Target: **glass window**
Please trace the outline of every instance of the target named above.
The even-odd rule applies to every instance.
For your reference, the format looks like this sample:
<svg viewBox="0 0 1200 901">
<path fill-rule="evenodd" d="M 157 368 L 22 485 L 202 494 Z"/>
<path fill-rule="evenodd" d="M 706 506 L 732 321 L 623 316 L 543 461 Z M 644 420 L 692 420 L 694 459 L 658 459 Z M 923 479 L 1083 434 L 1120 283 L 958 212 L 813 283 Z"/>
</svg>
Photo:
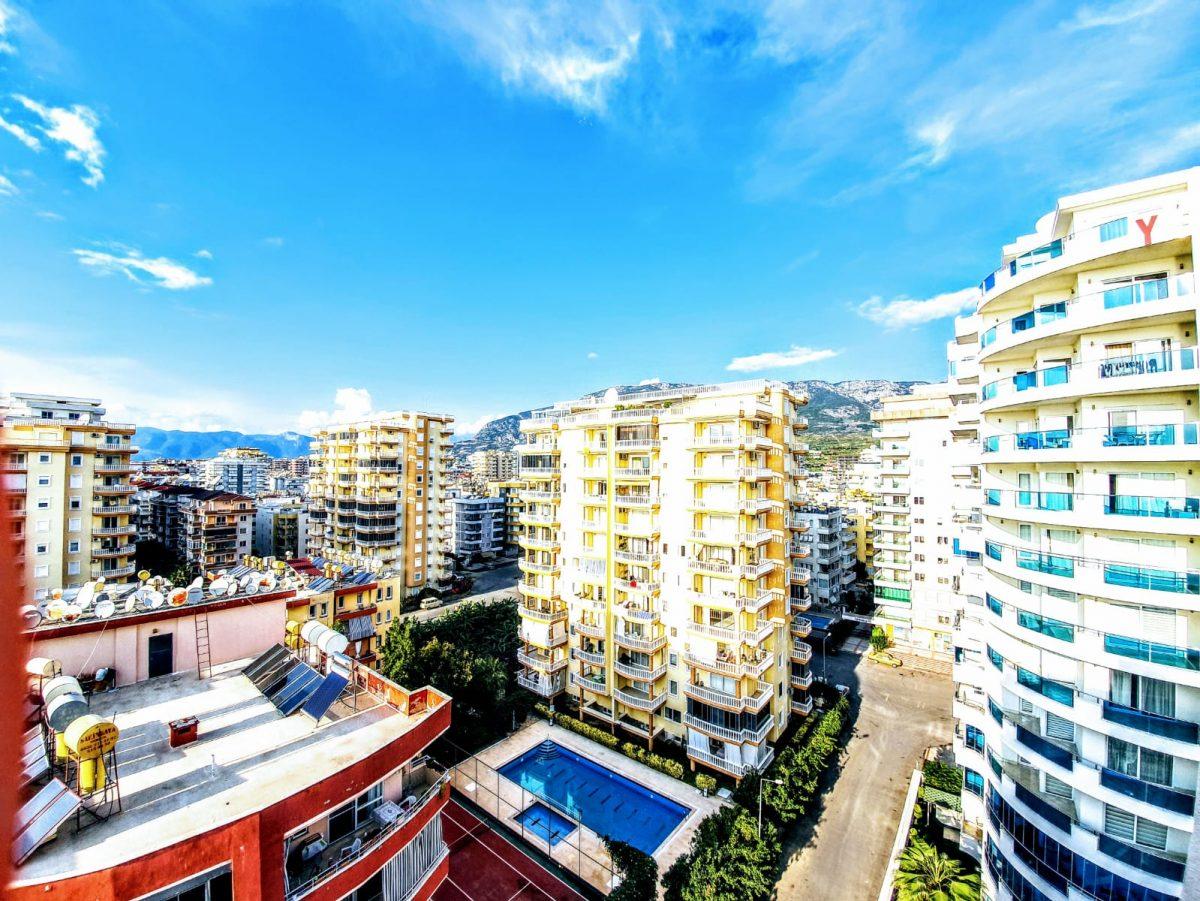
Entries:
<svg viewBox="0 0 1200 901">
<path fill-rule="evenodd" d="M 1103 242 L 1127 236 L 1128 231 L 1128 220 L 1126 216 L 1121 218 L 1104 223 L 1099 227 L 1099 239 Z"/>
</svg>

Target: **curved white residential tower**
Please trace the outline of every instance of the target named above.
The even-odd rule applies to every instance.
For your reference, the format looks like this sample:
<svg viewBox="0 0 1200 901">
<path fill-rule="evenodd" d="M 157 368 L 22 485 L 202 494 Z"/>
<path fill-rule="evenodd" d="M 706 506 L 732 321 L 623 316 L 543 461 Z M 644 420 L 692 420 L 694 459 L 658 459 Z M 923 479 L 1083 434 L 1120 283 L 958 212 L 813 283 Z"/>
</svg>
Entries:
<svg viewBox="0 0 1200 901">
<path fill-rule="evenodd" d="M 981 819 L 985 885 L 996 898 L 1177 898 L 1197 882 L 1200 853 L 1187 854 L 1193 836 L 1200 739 L 1200 450 L 1198 439 L 1197 289 L 1193 261 L 1199 168 L 1062 198 L 1030 234 L 1005 247 L 1001 267 L 984 279 L 978 313 L 965 331 L 977 335 L 984 604 L 965 608 L 956 649 L 957 757 L 966 770 L 964 815 Z"/>
</svg>

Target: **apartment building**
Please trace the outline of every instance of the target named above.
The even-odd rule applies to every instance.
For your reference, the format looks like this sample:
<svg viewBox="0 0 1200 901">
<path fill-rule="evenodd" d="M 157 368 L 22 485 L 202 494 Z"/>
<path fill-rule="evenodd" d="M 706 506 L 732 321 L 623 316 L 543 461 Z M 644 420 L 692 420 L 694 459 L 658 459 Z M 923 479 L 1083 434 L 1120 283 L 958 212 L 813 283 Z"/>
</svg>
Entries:
<svg viewBox="0 0 1200 901">
<path fill-rule="evenodd" d="M 683 744 L 692 763 L 740 778 L 751 768 L 762 770 L 774 756 L 771 746 L 793 716 L 811 712 L 809 620 L 797 615 L 808 608 L 808 572 L 792 564 L 810 552 L 799 540 L 807 527 L 796 512 L 806 397 L 777 382 L 751 382 L 604 396 L 563 403 L 520 423 L 526 439 L 518 448 L 526 507 L 522 516 L 520 684 L 545 697 L 567 696 L 567 703 L 583 716 L 650 743 L 666 740 Z"/>
<path fill-rule="evenodd" d="M 841 604 L 845 596 L 853 587 L 856 580 L 856 534 L 851 522 L 852 514 L 848 509 L 830 505 L 803 504 L 795 509 L 793 516 L 805 526 L 803 533 L 797 536 L 797 540 L 808 553 L 797 559 L 797 566 L 811 574 L 807 589 L 812 600 L 825 607 Z"/>
<path fill-rule="evenodd" d="M 182 536 L 182 546 L 185 563 L 197 573 L 210 573 L 238 565 L 252 551 L 256 508 L 254 500 L 244 495 L 215 491 L 203 491 L 182 496 L 179 503 L 179 526 Z"/>
<path fill-rule="evenodd" d="M 525 509 L 525 503 L 520 493 L 528 487 L 526 482 L 519 480 L 500 481 L 487 483 L 486 489 L 488 497 L 499 497 L 504 499 L 506 508 L 506 524 L 505 547 L 507 553 L 519 550 L 518 543 L 524 528 L 519 521 Z"/>
<path fill-rule="evenodd" d="M 0 460 L 5 500 L 12 516 L 12 539 L 24 564 L 27 589 L 37 598 L 44 598 L 52 590 L 78 586 L 102 576 L 113 585 L 129 580 L 134 572 L 134 555 L 137 525 L 130 499 L 135 490 L 131 483 L 134 425 L 107 421 L 100 400 L 14 392 L 0 400 L 0 414 L 3 418 Z"/>
<path fill-rule="evenodd" d="M 499 555 L 505 551 L 507 528 L 507 506 L 504 497 L 454 497 L 449 500 L 450 522 L 453 553 L 459 557 L 468 559 L 474 555 Z"/>
<path fill-rule="evenodd" d="M 257 501 L 254 520 L 254 528 L 252 552 L 257 556 L 287 559 L 302 557 L 307 554 L 308 505 L 304 499 L 297 497 L 263 497 Z"/>
<path fill-rule="evenodd" d="M 14 865 L 6 896 L 17 901 L 47 898 L 218 901 L 222 899 L 406 899 L 428 901 L 448 874 L 448 850 L 442 836 L 441 813 L 449 798 L 449 780 L 427 753 L 450 724 L 451 700 L 430 687 L 401 687 L 362 661 L 336 652 L 339 637 L 311 622 L 287 628 L 297 590 L 271 573 L 239 568 L 234 574 L 258 586 L 264 578 L 272 587 L 253 594 L 206 591 L 183 606 L 145 606 L 129 584 L 107 595 L 104 615 L 94 603 L 70 621 L 48 619 L 26 633 L 37 671 L 92 672 L 101 666 L 117 672 L 117 688 L 98 692 L 76 705 L 95 742 L 64 741 L 65 767 L 55 755 L 55 733 L 34 724 L 37 741 L 25 742 L 24 790 L 11 848 Z"/>
<path fill-rule="evenodd" d="M 956 755 L 965 772 L 965 791 L 983 811 L 985 889 L 996 897 L 1168 899 L 1193 896 L 1200 879 L 1195 807 L 1200 741 L 1200 555 L 1196 348 L 1197 304 L 1194 265 L 1200 168 L 1063 197 L 1034 229 L 1003 248 L 1001 266 L 982 281 L 973 353 L 978 365 L 983 609 L 971 604 L 982 635 L 982 655 L 965 634 L 955 674 Z"/>
<path fill-rule="evenodd" d="M 203 462 L 203 484 L 205 488 L 256 497 L 269 489 L 269 476 L 273 461 L 271 457 L 259 449 L 250 447 L 236 447 L 223 450 L 215 457 Z"/>
<path fill-rule="evenodd" d="M 304 557 L 287 561 L 286 567 L 305 582 L 288 603 L 288 619 L 296 629 L 306 621 L 314 620 L 343 633 L 349 641 L 345 654 L 369 666 L 375 662 L 386 632 L 402 612 L 406 593 L 403 575 L 399 572 L 377 573 L 356 570 L 315 558 Z"/>
<path fill-rule="evenodd" d="M 491 449 L 474 452 L 467 457 L 475 482 L 479 485 L 494 481 L 501 482 L 510 481 L 516 477 L 518 466 L 517 454 L 513 451 Z"/>
<path fill-rule="evenodd" d="M 312 442 L 309 477 L 309 553 L 327 560 L 375 572 L 398 570 L 404 574 L 407 592 L 414 594 L 444 577 L 444 548 L 449 536 L 445 498 L 446 458 L 452 433 L 452 417 L 408 411 L 366 421 L 333 426 L 318 431 Z"/>
<path fill-rule="evenodd" d="M 953 535 L 955 489 L 950 456 L 952 444 L 951 415 L 954 409 L 947 383 L 919 386 L 911 394 L 882 398 L 879 410 L 873 412 L 881 459 L 879 497 L 875 508 L 874 579 L 877 624 L 883 627 L 898 649 L 943 660 L 951 659 L 954 615 L 959 606 L 956 593 L 961 565 Z"/>
</svg>

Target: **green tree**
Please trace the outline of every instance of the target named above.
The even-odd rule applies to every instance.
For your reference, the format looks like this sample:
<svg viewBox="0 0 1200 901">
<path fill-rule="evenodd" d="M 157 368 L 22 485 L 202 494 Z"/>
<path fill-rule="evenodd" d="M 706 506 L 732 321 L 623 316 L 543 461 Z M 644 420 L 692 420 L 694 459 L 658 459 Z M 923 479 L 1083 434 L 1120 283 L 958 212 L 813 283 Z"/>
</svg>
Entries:
<svg viewBox="0 0 1200 901">
<path fill-rule="evenodd" d="M 619 877 L 620 885 L 608 895 L 609 901 L 653 901 L 657 896 L 658 869 L 654 859 L 639 849 L 620 841 L 605 837 L 604 842 L 614 866 L 614 875 Z"/>
<path fill-rule="evenodd" d="M 897 901 L 976 901 L 980 896 L 980 877 L 976 874 L 968 873 L 961 864 L 919 837 L 914 835 L 899 859 L 897 873 L 894 880 Z"/>
<path fill-rule="evenodd" d="M 768 821 L 764 822 L 760 837 L 755 818 L 741 806 L 726 807 L 702 821 L 695 834 L 689 852 L 681 856 L 663 877 L 665 901 L 766 901 L 772 894 L 780 845 L 775 827 Z"/>
<path fill-rule="evenodd" d="M 885 630 L 879 626 L 874 626 L 871 632 L 869 641 L 873 650 L 877 652 L 883 652 L 889 647 L 890 641 Z"/>
</svg>

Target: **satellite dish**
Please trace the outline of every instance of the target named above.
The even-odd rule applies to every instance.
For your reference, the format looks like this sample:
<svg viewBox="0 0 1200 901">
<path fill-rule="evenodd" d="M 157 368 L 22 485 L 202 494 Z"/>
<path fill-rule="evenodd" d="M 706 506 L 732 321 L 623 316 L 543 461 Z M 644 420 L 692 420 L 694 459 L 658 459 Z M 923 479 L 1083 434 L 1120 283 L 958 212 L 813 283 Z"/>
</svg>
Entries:
<svg viewBox="0 0 1200 901">
<path fill-rule="evenodd" d="M 238 579 L 238 585 L 243 591 L 250 582 L 253 577 L 251 574 L 247 574 Z"/>
<path fill-rule="evenodd" d="M 165 601 L 165 597 L 163 593 L 156 590 L 152 590 L 147 600 L 147 604 L 150 608 L 155 609 L 161 607 Z"/>
<path fill-rule="evenodd" d="M 40 625 L 43 619 L 43 614 L 38 607 L 31 605 L 23 605 L 20 612 L 23 620 L 28 628 L 35 628 Z"/>
<path fill-rule="evenodd" d="M 52 621 L 57 621 L 62 619 L 66 606 L 61 599 L 56 599 L 51 601 L 47 608 L 47 618 Z"/>
<path fill-rule="evenodd" d="M 202 589 L 203 585 L 203 577 L 197 577 L 192 581 L 188 587 L 190 589 Z"/>
<path fill-rule="evenodd" d="M 245 588 L 245 593 L 248 595 L 253 595 L 258 593 L 259 589 L 259 583 L 255 581 L 251 581 Z"/>
<path fill-rule="evenodd" d="M 193 585 L 188 587 L 186 590 L 186 598 L 189 603 L 200 603 L 203 599 L 204 593 L 202 588 Z"/>
<path fill-rule="evenodd" d="M 107 597 L 97 602 L 95 609 L 95 615 L 101 619 L 109 619 L 115 612 L 116 608 L 114 602 Z"/>
<path fill-rule="evenodd" d="M 173 607 L 180 607 L 187 603 L 188 594 L 188 590 L 184 588 L 173 588 L 167 596 L 167 603 Z"/>
<path fill-rule="evenodd" d="M 53 589 L 50 594 L 51 598 L 54 600 L 61 600 L 63 597 L 63 591 L 60 587 L 59 589 Z"/>
<path fill-rule="evenodd" d="M 75 621 L 83 615 L 83 609 L 78 604 L 72 603 L 64 606 L 62 613 L 62 618 L 64 622 L 70 623 Z"/>
<path fill-rule="evenodd" d="M 278 581 L 274 574 L 268 573 L 260 582 L 260 587 L 264 590 L 269 592 L 275 589 L 278 585 Z"/>
<path fill-rule="evenodd" d="M 95 581 L 96 589 L 98 590 L 106 584 L 106 578 L 103 576 L 99 576 Z"/>
<path fill-rule="evenodd" d="M 220 595 L 225 593 L 230 583 L 230 581 L 223 576 L 217 576 L 209 586 L 210 593 L 215 596 Z"/>
<path fill-rule="evenodd" d="M 137 576 L 140 582 L 144 582 L 148 581 L 151 577 L 150 571 L 143 569 L 138 572 Z"/>
<path fill-rule="evenodd" d="M 94 582 L 89 582 L 80 588 L 75 598 L 75 604 L 83 610 L 86 610 L 91 604 L 96 591 L 99 586 Z"/>
<path fill-rule="evenodd" d="M 38 676 L 44 678 L 49 678 L 54 677 L 59 668 L 56 661 L 49 658 L 35 657 L 26 662 L 26 672 L 30 675 Z"/>
<path fill-rule="evenodd" d="M 239 593 L 239 582 L 235 579 L 230 579 L 226 587 L 225 592 L 226 596 L 231 597 Z"/>
<path fill-rule="evenodd" d="M 42 697 L 43 703 L 48 705 L 60 695 L 67 694 L 82 695 L 82 689 L 77 679 L 71 676 L 60 675 L 50 679 L 44 684 L 42 690 Z"/>
</svg>

